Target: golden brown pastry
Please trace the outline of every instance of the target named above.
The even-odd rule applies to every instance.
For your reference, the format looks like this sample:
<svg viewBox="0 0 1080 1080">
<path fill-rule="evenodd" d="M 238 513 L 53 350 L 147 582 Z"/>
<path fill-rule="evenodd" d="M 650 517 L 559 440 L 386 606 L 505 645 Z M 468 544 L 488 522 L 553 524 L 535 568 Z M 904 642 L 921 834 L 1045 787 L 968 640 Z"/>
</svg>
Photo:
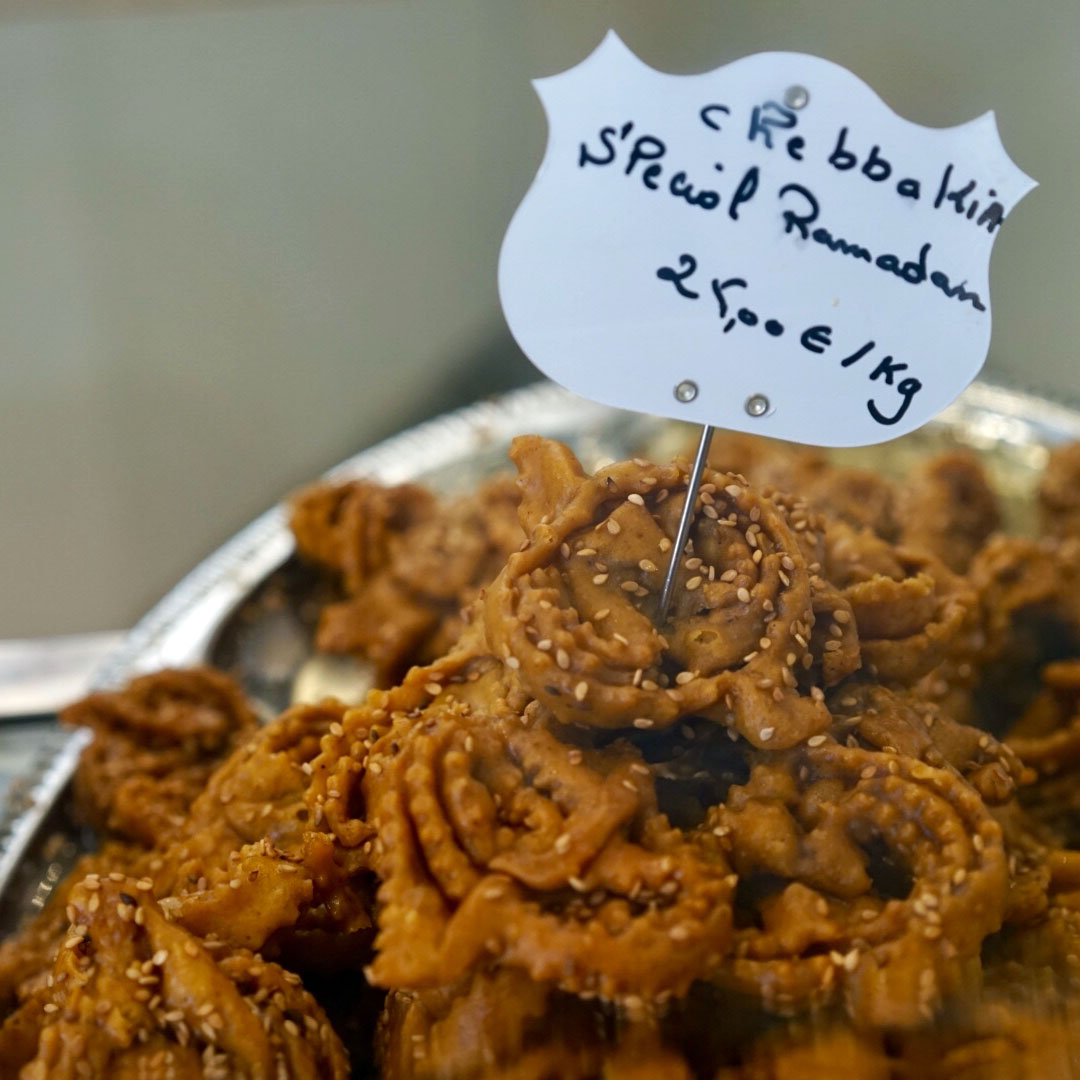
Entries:
<svg viewBox="0 0 1080 1080">
<path fill-rule="evenodd" d="M 235 681 L 219 671 L 203 668 L 180 671 L 168 670 L 134 679 L 124 690 L 94 693 L 61 713 L 62 723 L 92 728 L 95 737 L 82 756 L 74 785 L 80 810 L 90 823 L 118 837 L 149 846 L 178 827 L 193 799 L 203 790 L 212 771 L 255 730 L 256 719 Z"/>
<path fill-rule="evenodd" d="M 430 706 L 417 719 L 397 721 L 372 747 L 362 788 L 376 832 L 373 863 L 380 878 L 377 953 L 370 974 L 376 984 L 397 988 L 427 988 L 453 983 L 481 965 L 496 962 L 572 992 L 645 999 L 681 992 L 717 963 L 730 946 L 732 876 L 722 852 L 698 850 L 658 812 L 647 767 L 629 746 L 614 745 L 604 750 L 575 750 L 533 723 L 505 722 L 447 702 Z"/>
<path fill-rule="evenodd" d="M 39 1026 L 35 1045 L 7 1030 L 20 1027 L 20 1013 L 9 1018 L 0 1034 L 1 1064 L 24 1080 L 58 1080 L 88 1076 L 145 1077 L 149 1080 L 183 1077 L 249 1078 L 253 1080 L 346 1080 L 348 1059 L 321 1009 L 293 975 L 245 950 L 212 948 L 167 919 L 150 895 L 149 881 L 116 875 L 85 877 L 71 892 L 68 905 L 73 917 L 49 978 L 21 1007 Z"/>
<path fill-rule="evenodd" d="M 510 451 L 521 472 L 521 519 L 528 538 L 487 591 L 484 617 L 489 647 L 513 669 L 525 690 L 563 723 L 589 727 L 662 729 L 692 715 L 710 716 L 733 727 L 755 744 L 785 748 L 828 726 L 821 681 L 836 681 L 858 664 L 856 648 L 843 669 L 818 678 L 822 658 L 814 652 L 815 602 L 826 603 L 842 638 L 854 629 L 849 605 L 816 575 L 821 566 L 808 561 L 814 523 L 802 507 L 768 499 L 729 475 L 706 471 L 700 495 L 702 507 L 680 561 L 673 602 L 664 624 L 655 625 L 660 589 L 686 491 L 686 465 L 655 466 L 638 460 L 611 465 L 588 477 L 566 446 L 534 438 L 518 438 Z"/>
<path fill-rule="evenodd" d="M 322 633 L 376 662 L 387 684 L 360 703 L 296 707 L 258 731 L 232 685 L 211 673 L 167 673 L 73 708 L 98 734 L 79 775 L 81 798 L 102 830 L 124 838 L 83 859 L 42 915 L 0 948 L 0 1076 L 345 1077 L 345 1039 L 361 1077 L 375 1052 L 386 1080 L 833 1080 L 1063 1080 L 1077 1073 L 1080 957 L 1080 539 L 1072 535 L 1071 449 L 1056 452 L 1040 495 L 1052 537 L 997 536 L 997 502 L 977 461 L 947 453 L 919 468 L 903 489 L 809 451 L 737 436 L 716 440 L 668 617 L 657 625 L 658 596 L 687 486 L 687 464 L 629 460 L 587 474 L 565 445 L 528 436 L 514 442 L 517 487 L 503 477 L 471 498 L 443 504 L 411 486 L 323 485 L 300 497 L 293 522 L 301 552 L 338 573 L 349 599 L 325 616 Z"/>
<path fill-rule="evenodd" d="M 323 608 L 315 644 L 323 651 L 359 655 L 375 665 L 380 685 L 390 685 L 411 663 L 433 660 L 451 648 L 463 630 L 461 611 L 497 573 L 506 556 L 522 542 L 516 514 L 517 491 L 509 477 L 499 475 L 481 486 L 475 494 L 440 503 L 414 484 L 388 488 L 364 481 L 335 485 L 317 485 L 301 493 L 294 503 L 291 524 L 300 554 L 339 573 L 348 599 Z"/>
</svg>

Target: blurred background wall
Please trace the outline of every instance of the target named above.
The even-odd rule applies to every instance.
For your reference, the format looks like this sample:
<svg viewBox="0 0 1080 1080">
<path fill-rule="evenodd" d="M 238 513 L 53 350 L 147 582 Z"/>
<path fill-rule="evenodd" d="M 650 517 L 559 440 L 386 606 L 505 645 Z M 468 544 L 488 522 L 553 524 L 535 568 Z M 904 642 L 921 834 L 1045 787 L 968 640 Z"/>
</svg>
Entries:
<svg viewBox="0 0 1080 1080">
<path fill-rule="evenodd" d="M 5 0 L 0 15 L 0 638 L 127 626 L 202 556 L 291 488 L 409 421 L 534 377 L 507 337 L 496 300 L 495 267 L 503 231 L 543 154 L 543 116 L 527 80 L 577 63 L 612 25 L 645 61 L 674 73 L 704 70 L 750 52 L 778 48 L 819 53 L 861 74 L 902 115 L 928 125 L 952 125 L 994 108 L 1010 155 L 1043 186 L 1019 207 L 996 245 L 993 267 L 994 339 L 987 375 L 1080 403 L 1074 344 L 1080 334 L 1080 230 L 1070 185 L 1080 170 L 1080 5 L 1074 0 L 755 1 L 715 0 L 424 0 L 209 8 L 177 1 L 166 7 Z"/>
</svg>

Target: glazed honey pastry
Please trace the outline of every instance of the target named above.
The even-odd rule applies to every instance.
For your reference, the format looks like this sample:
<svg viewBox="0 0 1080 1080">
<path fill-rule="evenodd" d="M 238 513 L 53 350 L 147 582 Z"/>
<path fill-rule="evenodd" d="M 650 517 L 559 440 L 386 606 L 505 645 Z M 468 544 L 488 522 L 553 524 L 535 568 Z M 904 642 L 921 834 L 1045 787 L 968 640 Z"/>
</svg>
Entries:
<svg viewBox="0 0 1080 1080">
<path fill-rule="evenodd" d="M 477 493 L 440 503 L 414 484 L 387 488 L 366 481 L 316 485 L 300 493 L 294 501 L 291 525 L 300 555 L 337 573 L 347 598 L 323 609 L 316 641 L 319 650 L 354 654 L 374 663 L 380 685 L 390 685 L 413 662 L 438 658 L 452 646 L 462 631 L 461 611 L 495 575 L 507 557 L 522 541 L 516 513 L 517 491 L 510 477 L 499 476 L 481 486 Z"/>
<path fill-rule="evenodd" d="M 510 448 L 518 479 L 498 478 L 468 497 L 443 501 L 413 485 L 321 484 L 297 497 L 292 523 L 300 554 L 338 575 L 343 599 L 323 612 L 319 646 L 352 652 L 376 665 L 381 685 L 363 700 L 293 708 L 259 730 L 234 686 L 213 672 L 166 673 L 72 707 L 67 717 L 96 729 L 76 782 L 81 805 L 106 842 L 78 864 L 46 909 L 0 948 L 0 1075 L 16 1077 L 381 1077 L 398 1080 L 994 1080 L 1080 1076 L 1080 796 L 1080 539 L 1076 534 L 1075 447 L 1055 451 L 1037 496 L 1044 536 L 1005 536 L 998 495 L 976 457 L 954 450 L 920 463 L 903 485 L 833 463 L 821 452 L 726 434 L 714 440 L 685 549 L 673 547 L 688 488 L 688 462 L 634 458 L 587 471 L 564 444 L 524 435 Z M 664 571 L 676 559 L 676 594 L 664 620 L 657 618 Z"/>
<path fill-rule="evenodd" d="M 89 727 L 96 736 L 82 757 L 76 780 L 76 797 L 81 812 L 91 824 L 119 838 L 148 846 L 180 826 L 193 799 L 202 792 L 212 771 L 255 730 L 256 719 L 236 683 L 221 672 L 204 668 L 184 671 L 167 670 L 135 679 L 123 691 L 95 693 L 62 712 L 61 721 L 67 725 Z"/>
<path fill-rule="evenodd" d="M 686 462 L 657 466 L 638 460 L 612 465 L 589 477 L 565 446 L 536 438 L 518 438 L 510 451 L 519 468 L 523 496 L 520 513 L 528 544 L 512 555 L 486 594 L 484 618 L 489 645 L 512 668 L 527 693 L 563 724 L 611 729 L 659 729 L 691 716 L 708 716 L 730 726 L 756 744 L 784 748 L 825 729 L 824 685 L 839 681 L 859 664 L 851 607 L 820 574 L 817 522 L 801 504 L 767 498 L 733 476 L 706 470 L 700 493 L 701 509 L 685 552 L 672 554 L 672 542 L 686 495 Z M 680 563 L 671 610 L 663 625 L 655 625 L 663 569 L 674 556 Z M 838 637 L 817 643 L 813 629 L 824 615 L 839 629 Z M 844 657 L 840 665 L 826 663 L 832 651 Z"/>
</svg>

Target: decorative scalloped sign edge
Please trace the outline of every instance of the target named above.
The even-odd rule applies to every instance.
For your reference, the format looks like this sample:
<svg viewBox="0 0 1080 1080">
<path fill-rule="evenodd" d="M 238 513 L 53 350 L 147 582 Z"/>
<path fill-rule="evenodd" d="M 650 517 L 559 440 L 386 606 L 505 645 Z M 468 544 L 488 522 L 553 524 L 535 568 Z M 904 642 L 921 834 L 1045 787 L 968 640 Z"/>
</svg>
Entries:
<svg viewBox="0 0 1080 1080">
<path fill-rule="evenodd" d="M 1036 183 L 1009 160 L 992 112 L 954 128 L 932 129 L 899 117 L 857 75 L 827 60 L 798 53 L 760 53 L 698 75 L 670 75 L 647 67 L 612 31 L 581 65 L 534 83 L 549 120 L 545 159 L 506 233 L 499 261 L 499 293 L 508 325 L 523 351 L 545 374 L 577 394 L 616 407 L 826 446 L 868 445 L 897 437 L 922 425 L 953 401 L 980 371 L 990 343 L 989 259 L 1001 223 Z"/>
</svg>

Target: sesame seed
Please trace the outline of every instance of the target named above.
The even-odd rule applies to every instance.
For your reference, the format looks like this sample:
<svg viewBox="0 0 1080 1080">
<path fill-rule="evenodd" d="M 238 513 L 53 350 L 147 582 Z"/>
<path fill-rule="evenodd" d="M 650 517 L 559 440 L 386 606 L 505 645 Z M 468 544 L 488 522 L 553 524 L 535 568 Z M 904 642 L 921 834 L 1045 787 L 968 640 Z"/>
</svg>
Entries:
<svg viewBox="0 0 1080 1080">
<path fill-rule="evenodd" d="M 685 588 L 689 591 L 695 590 L 701 586 L 703 579 L 700 575 L 696 575 L 686 581 Z"/>
<path fill-rule="evenodd" d="M 775 731 L 775 727 L 765 727 L 761 729 L 760 728 L 759 737 L 761 741 L 769 741 L 772 737 Z"/>
<path fill-rule="evenodd" d="M 571 876 L 567 879 L 570 886 L 576 891 L 581 892 L 585 892 L 587 889 L 586 883 L 578 877 Z"/>
<path fill-rule="evenodd" d="M 633 727 L 641 730 L 652 728 L 654 725 L 654 721 L 649 718 L 640 717 L 633 720 Z"/>
<path fill-rule="evenodd" d="M 383 771 L 380 763 L 374 759 L 368 762 L 368 770 L 375 775 L 380 775 Z"/>
<path fill-rule="evenodd" d="M 742 493 L 742 489 L 735 484 L 725 486 L 724 491 L 730 496 L 734 498 L 738 497 Z"/>
<path fill-rule="evenodd" d="M 720 576 L 720 581 L 729 583 L 735 580 L 739 573 L 734 569 L 730 569 L 723 572 Z"/>
<path fill-rule="evenodd" d="M 759 647 L 763 650 L 770 648 L 772 643 L 768 637 L 762 637 L 759 641 Z"/>
<path fill-rule="evenodd" d="M 512 670 L 520 670 L 520 661 L 517 657 L 512 656 L 505 658 L 505 665 Z"/>
<path fill-rule="evenodd" d="M 618 535 L 621 531 L 621 527 L 615 519 L 609 518 L 606 523 L 606 527 L 610 535 Z"/>
<path fill-rule="evenodd" d="M 588 693 L 588 684 L 585 680 L 581 681 L 575 686 L 574 693 L 575 699 L 579 701 L 584 701 Z"/>
<path fill-rule="evenodd" d="M 593 576 L 592 580 L 594 585 L 602 585 L 607 582 L 609 575 L 606 573 L 600 573 Z"/>
<path fill-rule="evenodd" d="M 629 646 L 629 640 L 625 636 L 618 632 L 614 632 L 612 635 L 613 639 L 624 645 Z"/>
<path fill-rule="evenodd" d="M 676 683 L 681 686 L 693 681 L 696 676 L 693 671 L 682 671 L 676 675 Z"/>
<path fill-rule="evenodd" d="M 47 1003 L 43 1006 L 43 1011 L 48 1014 L 55 1013 L 59 1011 L 59 1006 L 51 1002 Z"/>
<path fill-rule="evenodd" d="M 632 493 L 627 496 L 627 501 L 638 506 L 643 506 L 645 505 L 643 497 L 640 494 Z"/>
<path fill-rule="evenodd" d="M 536 646 L 539 651 L 549 651 L 552 646 L 552 641 L 546 638 L 537 642 Z"/>
<path fill-rule="evenodd" d="M 556 652 L 556 662 L 559 668 L 566 670 L 570 667 L 570 659 L 566 650 L 560 647 Z"/>
<path fill-rule="evenodd" d="M 822 745 L 826 740 L 826 736 L 823 734 L 819 734 L 811 737 L 807 740 L 807 745 L 811 747 L 817 747 Z"/>
<path fill-rule="evenodd" d="M 647 558 L 644 558 L 639 561 L 638 565 L 641 570 L 649 573 L 658 571 L 657 565 Z"/>
<path fill-rule="evenodd" d="M 593 621 L 601 621 L 610 614 L 610 608 L 603 608 L 595 613 L 593 616 Z"/>
<path fill-rule="evenodd" d="M 637 592 L 638 588 L 637 582 L 629 581 L 623 581 L 620 585 L 621 589 L 626 592 Z"/>
<path fill-rule="evenodd" d="M 556 851 L 561 854 L 565 854 L 569 849 L 571 845 L 571 838 L 569 834 L 563 833 L 558 836 L 553 844 Z"/>
<path fill-rule="evenodd" d="M 432 682 L 425 685 L 424 689 L 429 695 L 436 696 L 441 693 L 443 689 L 439 683 Z"/>
<path fill-rule="evenodd" d="M 577 550 L 577 555 L 584 557 L 594 556 L 597 552 L 595 548 L 589 547 L 582 547 Z"/>
<path fill-rule="evenodd" d="M 749 603 L 751 598 L 749 591 L 744 587 L 740 587 L 737 591 L 737 598 L 742 603 Z"/>
<path fill-rule="evenodd" d="M 159 967 L 163 966 L 168 958 L 168 952 L 164 949 L 159 949 L 152 958 L 152 962 L 153 966 Z"/>
<path fill-rule="evenodd" d="M 659 550 L 663 553 L 670 551 L 672 547 L 672 541 L 666 536 L 659 539 L 658 546 Z"/>
<path fill-rule="evenodd" d="M 560 552 L 563 558 L 570 558 L 571 552 L 568 544 L 563 542 L 560 547 Z"/>
<path fill-rule="evenodd" d="M 668 932 L 668 936 L 673 940 L 679 942 L 687 940 L 689 936 L 688 930 L 683 925 L 679 925 L 671 928 Z"/>
</svg>

